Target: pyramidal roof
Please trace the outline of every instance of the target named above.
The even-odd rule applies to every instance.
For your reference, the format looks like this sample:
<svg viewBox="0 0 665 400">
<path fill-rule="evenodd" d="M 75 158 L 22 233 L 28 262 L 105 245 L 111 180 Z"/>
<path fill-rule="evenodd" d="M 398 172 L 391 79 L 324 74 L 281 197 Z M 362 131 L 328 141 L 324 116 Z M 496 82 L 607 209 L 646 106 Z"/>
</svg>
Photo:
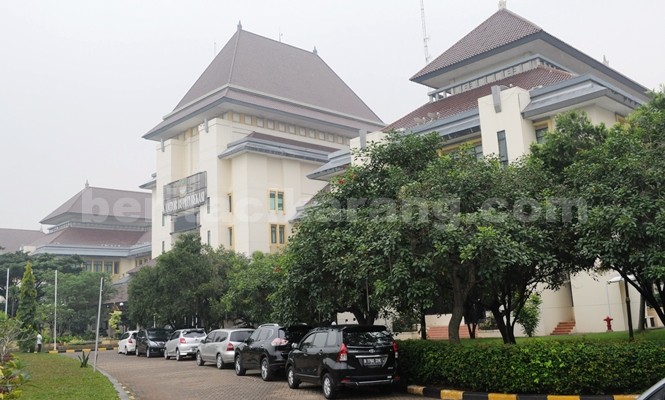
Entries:
<svg viewBox="0 0 665 400">
<path fill-rule="evenodd" d="M 542 31 L 540 27 L 520 16 L 504 8 L 495 13 L 413 76 L 411 80 L 417 81 L 419 78 L 438 70 L 468 59 Z"/>
<path fill-rule="evenodd" d="M 308 51 L 243 30 L 240 25 L 235 33 L 176 106 L 172 113 L 165 117 L 164 121 L 143 136 L 150 139 L 152 135 L 185 118 L 189 118 L 214 106 L 225 99 L 229 101 L 240 101 L 246 104 L 251 104 L 251 98 L 260 98 L 260 103 L 270 99 L 272 107 L 281 102 L 284 106 L 283 110 L 293 113 L 294 105 L 322 113 L 359 121 L 368 124 L 383 127 L 383 122 L 323 60 L 316 51 Z"/>
<path fill-rule="evenodd" d="M 151 193 L 92 187 L 86 184 L 85 188 L 64 203 L 39 222 L 48 225 L 54 225 L 69 221 L 79 221 L 83 216 L 104 214 L 104 216 L 126 218 L 149 221 L 151 218 Z"/>
</svg>

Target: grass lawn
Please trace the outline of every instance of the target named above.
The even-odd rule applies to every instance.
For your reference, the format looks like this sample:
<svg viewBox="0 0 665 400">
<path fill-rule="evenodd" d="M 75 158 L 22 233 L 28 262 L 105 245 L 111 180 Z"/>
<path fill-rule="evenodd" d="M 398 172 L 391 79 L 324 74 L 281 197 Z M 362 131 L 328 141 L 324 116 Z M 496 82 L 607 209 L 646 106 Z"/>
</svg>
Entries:
<svg viewBox="0 0 665 400">
<path fill-rule="evenodd" d="M 87 368 L 80 368 L 80 360 L 70 358 L 55 354 L 41 353 L 15 353 L 15 356 L 25 364 L 31 378 L 25 386 L 21 387 L 23 393 L 21 399 L 65 400 L 78 399 L 114 400 L 120 398 L 109 380 L 98 371 L 94 373 L 91 363 Z"/>
</svg>

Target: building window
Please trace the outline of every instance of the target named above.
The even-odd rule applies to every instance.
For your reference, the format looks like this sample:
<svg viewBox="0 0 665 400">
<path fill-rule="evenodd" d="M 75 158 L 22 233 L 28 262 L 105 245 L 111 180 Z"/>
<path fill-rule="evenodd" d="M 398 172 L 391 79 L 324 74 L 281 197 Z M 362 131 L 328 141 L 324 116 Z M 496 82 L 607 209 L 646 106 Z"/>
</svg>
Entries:
<svg viewBox="0 0 665 400">
<path fill-rule="evenodd" d="M 535 129 L 536 142 L 540 144 L 545 142 L 546 139 L 545 136 L 548 130 L 548 126 L 542 126 Z"/>
<path fill-rule="evenodd" d="M 295 126 L 291 125 L 288 126 L 288 131 L 290 134 L 294 134 L 296 133 L 296 129 Z"/>
<path fill-rule="evenodd" d="M 281 245 L 285 244 L 286 238 L 286 226 L 281 224 L 270 224 L 270 238 L 271 244 L 277 244 Z"/>
<path fill-rule="evenodd" d="M 210 197 L 207 197 L 206 200 L 206 206 L 207 214 L 210 214 L 210 208 L 211 210 L 210 201 Z"/>
<path fill-rule="evenodd" d="M 252 117 L 248 115 L 245 115 L 244 118 L 244 123 L 250 125 L 252 125 Z"/>
<path fill-rule="evenodd" d="M 165 243 L 163 240 L 161 243 L 161 252 L 164 253 L 165 251 Z"/>
<path fill-rule="evenodd" d="M 499 158 L 501 162 L 504 166 L 508 164 L 508 154 L 507 150 L 506 135 L 504 130 L 497 132 L 498 143 L 499 153 Z"/>
<path fill-rule="evenodd" d="M 482 144 L 478 144 L 474 146 L 473 146 L 471 150 L 477 160 L 481 160 L 483 157 L 483 151 Z"/>
<path fill-rule="evenodd" d="M 234 234 L 232 225 L 231 227 L 228 227 L 228 235 L 229 239 L 228 244 L 230 248 L 233 248 Z"/>
<path fill-rule="evenodd" d="M 209 229 L 207 232 L 207 245 L 211 246 L 211 232 Z"/>
<path fill-rule="evenodd" d="M 260 127 L 264 127 L 264 120 L 261 118 L 257 118 L 256 121 L 257 126 Z"/>
<path fill-rule="evenodd" d="M 300 129 L 299 127 L 299 132 L 300 136 L 306 136 L 306 129 L 301 127 Z"/>
<path fill-rule="evenodd" d="M 233 112 L 232 115 L 232 120 L 235 122 L 240 122 L 240 114 Z"/>
<path fill-rule="evenodd" d="M 165 221 L 166 215 L 164 214 L 162 214 L 161 223 L 162 228 L 164 225 L 165 227 Z"/>
<path fill-rule="evenodd" d="M 114 261 L 113 264 L 113 272 L 116 276 L 117 275 L 120 273 L 119 270 L 119 263 L 118 261 Z"/>
<path fill-rule="evenodd" d="M 274 129 L 274 122 L 271 120 L 267 120 L 267 127 L 270 129 Z"/>
<path fill-rule="evenodd" d="M 285 226 L 283 225 L 279 225 L 278 228 L 278 238 L 279 244 L 284 244 L 285 242 Z"/>
<path fill-rule="evenodd" d="M 272 211 L 284 211 L 284 193 L 280 191 L 270 191 L 269 196 L 269 209 Z"/>
<path fill-rule="evenodd" d="M 93 263 L 94 267 L 94 272 L 102 272 L 102 261 L 98 261 L 96 259 Z"/>
<path fill-rule="evenodd" d="M 232 213 L 233 211 L 233 206 L 232 195 L 230 192 L 227 196 L 228 204 L 228 209 L 229 213 Z"/>
</svg>

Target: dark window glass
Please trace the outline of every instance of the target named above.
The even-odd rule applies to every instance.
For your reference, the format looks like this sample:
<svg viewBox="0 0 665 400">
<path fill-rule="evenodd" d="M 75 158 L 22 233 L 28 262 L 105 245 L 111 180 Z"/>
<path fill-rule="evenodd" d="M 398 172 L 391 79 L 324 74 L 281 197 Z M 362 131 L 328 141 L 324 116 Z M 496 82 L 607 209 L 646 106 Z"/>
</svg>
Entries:
<svg viewBox="0 0 665 400">
<path fill-rule="evenodd" d="M 507 149 L 506 136 L 505 131 L 499 131 L 497 133 L 499 152 L 499 158 L 501 162 L 504 166 L 508 164 L 508 156 Z"/>
</svg>

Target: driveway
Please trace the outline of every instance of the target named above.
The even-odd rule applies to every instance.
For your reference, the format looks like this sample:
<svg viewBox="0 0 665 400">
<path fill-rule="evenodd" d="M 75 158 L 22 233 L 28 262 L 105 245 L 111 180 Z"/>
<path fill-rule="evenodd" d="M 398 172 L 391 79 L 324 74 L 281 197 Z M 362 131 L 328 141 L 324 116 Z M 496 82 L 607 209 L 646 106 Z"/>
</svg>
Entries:
<svg viewBox="0 0 665 400">
<path fill-rule="evenodd" d="M 214 365 L 197 366 L 195 361 L 187 359 L 179 362 L 172 359 L 167 361 L 163 358 L 151 358 L 121 355 L 113 351 L 100 351 L 97 360 L 97 367 L 111 375 L 127 388 L 134 399 L 147 400 L 218 399 L 286 399 L 319 400 L 324 399 L 320 387 L 303 383 L 297 391 L 289 388 L 283 375 L 277 377 L 275 381 L 265 382 L 260 378 L 259 371 L 247 371 L 247 376 L 237 377 L 233 369 L 218 370 Z M 389 399 L 394 400 L 411 399 L 423 399 L 419 396 L 395 392 L 391 395 L 382 395 L 368 388 L 360 390 L 347 390 L 341 394 L 344 399 Z M 76 358 L 77 353 L 66 353 L 62 355 Z M 92 367 L 94 352 L 90 358 L 90 367 Z"/>
</svg>

